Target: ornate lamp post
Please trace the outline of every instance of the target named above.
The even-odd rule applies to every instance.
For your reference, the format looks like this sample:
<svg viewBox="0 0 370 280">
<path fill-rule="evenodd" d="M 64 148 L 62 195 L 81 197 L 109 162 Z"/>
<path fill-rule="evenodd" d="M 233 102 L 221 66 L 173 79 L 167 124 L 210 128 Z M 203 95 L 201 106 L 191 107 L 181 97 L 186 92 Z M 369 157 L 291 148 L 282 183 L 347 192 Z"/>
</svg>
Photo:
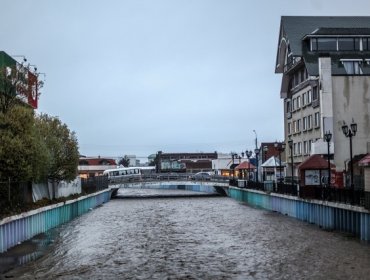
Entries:
<svg viewBox="0 0 370 280">
<path fill-rule="evenodd" d="M 330 131 L 324 133 L 324 139 L 327 143 L 327 147 L 328 155 L 327 153 L 328 159 L 328 180 L 327 187 L 330 187 L 331 181 L 331 175 L 330 158 L 330 142 L 332 138 L 332 135 Z"/>
<path fill-rule="evenodd" d="M 264 159 L 263 161 L 264 163 L 267 159 L 268 146 L 266 144 L 263 148 L 264 155 Z M 263 172 L 263 181 L 265 181 L 267 176 L 266 175 L 266 174 L 267 173 Z"/>
<path fill-rule="evenodd" d="M 238 155 L 235 153 L 233 153 L 231 154 L 232 158 L 232 168 L 233 166 L 232 171 L 233 180 L 235 176 L 235 168 L 234 163 L 235 165 L 235 158 L 236 160 Z"/>
<path fill-rule="evenodd" d="M 290 138 L 289 137 L 288 143 L 291 153 L 291 174 L 292 178 L 291 179 L 291 184 L 293 190 L 294 182 L 294 173 L 293 158 L 293 140 Z"/>
<path fill-rule="evenodd" d="M 357 125 L 352 119 L 352 122 L 348 128 L 348 126 L 344 121 L 343 123 L 342 130 L 345 136 L 349 138 L 350 140 L 350 159 L 351 183 L 350 185 L 353 192 L 354 188 L 353 171 L 352 152 L 352 137 L 356 135 L 357 129 Z"/>
<path fill-rule="evenodd" d="M 250 158 L 252 155 L 252 151 L 250 151 L 246 150 L 246 155 L 248 159 L 248 176 L 247 180 L 251 179 L 250 178 Z"/>
<path fill-rule="evenodd" d="M 256 148 L 254 152 L 255 152 L 256 160 L 256 170 L 257 168 L 256 173 L 256 182 L 258 182 L 258 156 L 260 152 L 258 148 Z"/>
<path fill-rule="evenodd" d="M 274 144 L 275 150 L 276 148 L 279 153 L 279 182 L 283 181 L 282 180 L 281 163 L 281 153 L 284 152 L 286 146 L 285 142 L 278 143 L 276 140 Z"/>
</svg>

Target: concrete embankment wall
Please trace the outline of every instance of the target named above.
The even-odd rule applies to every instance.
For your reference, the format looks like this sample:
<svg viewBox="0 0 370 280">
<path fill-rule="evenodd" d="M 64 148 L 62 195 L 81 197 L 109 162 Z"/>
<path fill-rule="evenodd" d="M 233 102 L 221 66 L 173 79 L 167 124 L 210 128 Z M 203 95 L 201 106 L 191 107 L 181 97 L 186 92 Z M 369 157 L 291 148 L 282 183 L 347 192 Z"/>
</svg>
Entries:
<svg viewBox="0 0 370 280">
<path fill-rule="evenodd" d="M 50 229 L 58 226 L 73 219 L 74 218 L 87 212 L 89 209 L 94 208 L 110 200 L 111 192 L 109 189 L 99 192 L 61 203 L 44 207 L 14 216 L 8 217 L 0 221 L 0 253 L 4 252 L 10 248 L 18 244 Z"/>
<path fill-rule="evenodd" d="M 260 207 L 269 210 L 278 212 L 298 219 L 307 222 L 317 225 L 328 230 L 336 230 L 353 234 L 361 239 L 361 240 L 369 242 L 370 240 L 370 212 L 361 207 L 316 200 L 304 200 L 291 196 L 275 194 L 269 194 L 259 191 L 242 189 L 230 187 L 229 192 L 229 196 L 237 200 L 245 202 L 253 206 Z"/>
</svg>

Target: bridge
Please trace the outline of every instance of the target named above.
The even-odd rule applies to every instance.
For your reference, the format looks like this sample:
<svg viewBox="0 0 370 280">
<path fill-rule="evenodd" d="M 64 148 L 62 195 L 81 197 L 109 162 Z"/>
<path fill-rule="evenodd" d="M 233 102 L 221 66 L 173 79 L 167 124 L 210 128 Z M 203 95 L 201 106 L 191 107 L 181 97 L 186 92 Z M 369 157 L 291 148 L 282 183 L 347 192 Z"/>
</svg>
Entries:
<svg viewBox="0 0 370 280">
<path fill-rule="evenodd" d="M 178 174 L 170 173 L 168 174 L 149 174 L 138 177 L 124 177 L 111 179 L 109 184 L 110 188 L 114 190 L 112 195 L 113 197 L 117 195 L 118 189 L 122 188 L 143 189 L 155 189 L 186 190 L 211 194 L 218 194 L 224 196 L 228 196 L 229 181 L 228 177 L 213 175 L 206 179 L 195 178 L 190 174 Z"/>
</svg>

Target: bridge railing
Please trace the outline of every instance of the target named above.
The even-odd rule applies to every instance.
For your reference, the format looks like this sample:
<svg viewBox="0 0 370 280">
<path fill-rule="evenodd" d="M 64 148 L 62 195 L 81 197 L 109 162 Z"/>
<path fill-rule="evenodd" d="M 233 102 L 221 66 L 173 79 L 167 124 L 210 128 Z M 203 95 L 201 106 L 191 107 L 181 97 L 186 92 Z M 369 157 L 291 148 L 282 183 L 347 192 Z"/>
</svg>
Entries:
<svg viewBox="0 0 370 280">
<path fill-rule="evenodd" d="M 118 178 L 110 178 L 110 184 L 131 183 L 139 182 L 172 181 L 198 181 L 211 182 L 224 183 L 228 183 L 229 177 L 222 176 L 218 175 L 213 175 L 209 177 L 205 178 L 194 178 L 194 173 L 155 173 L 151 174 L 144 174 L 140 176 L 126 176 Z"/>
</svg>

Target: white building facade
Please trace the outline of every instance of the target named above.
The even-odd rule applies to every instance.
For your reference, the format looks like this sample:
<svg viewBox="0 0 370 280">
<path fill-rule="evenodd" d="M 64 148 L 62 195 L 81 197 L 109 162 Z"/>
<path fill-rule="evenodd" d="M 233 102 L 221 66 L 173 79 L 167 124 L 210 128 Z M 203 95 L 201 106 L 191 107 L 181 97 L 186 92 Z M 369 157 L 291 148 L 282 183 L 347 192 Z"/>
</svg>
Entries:
<svg viewBox="0 0 370 280">
<path fill-rule="evenodd" d="M 280 95 L 284 102 L 284 121 L 287 163 L 290 164 L 291 155 L 288 140 L 293 140 L 292 148 L 294 167 L 294 176 L 298 175 L 297 166 L 312 154 L 328 155 L 328 145 L 324 138 L 324 134 L 329 131 L 332 135 L 329 152 L 332 156 L 337 172 L 341 172 L 347 169 L 350 158 L 350 147 L 349 138 L 344 135 L 341 128 L 345 122 L 349 127 L 353 120 L 357 125 L 357 133 L 352 139 L 353 157 L 368 153 L 370 144 L 370 17 L 311 17 L 290 16 L 281 18 L 275 73 L 283 74 Z M 287 166 L 287 172 L 290 177 L 291 167 Z"/>
</svg>

